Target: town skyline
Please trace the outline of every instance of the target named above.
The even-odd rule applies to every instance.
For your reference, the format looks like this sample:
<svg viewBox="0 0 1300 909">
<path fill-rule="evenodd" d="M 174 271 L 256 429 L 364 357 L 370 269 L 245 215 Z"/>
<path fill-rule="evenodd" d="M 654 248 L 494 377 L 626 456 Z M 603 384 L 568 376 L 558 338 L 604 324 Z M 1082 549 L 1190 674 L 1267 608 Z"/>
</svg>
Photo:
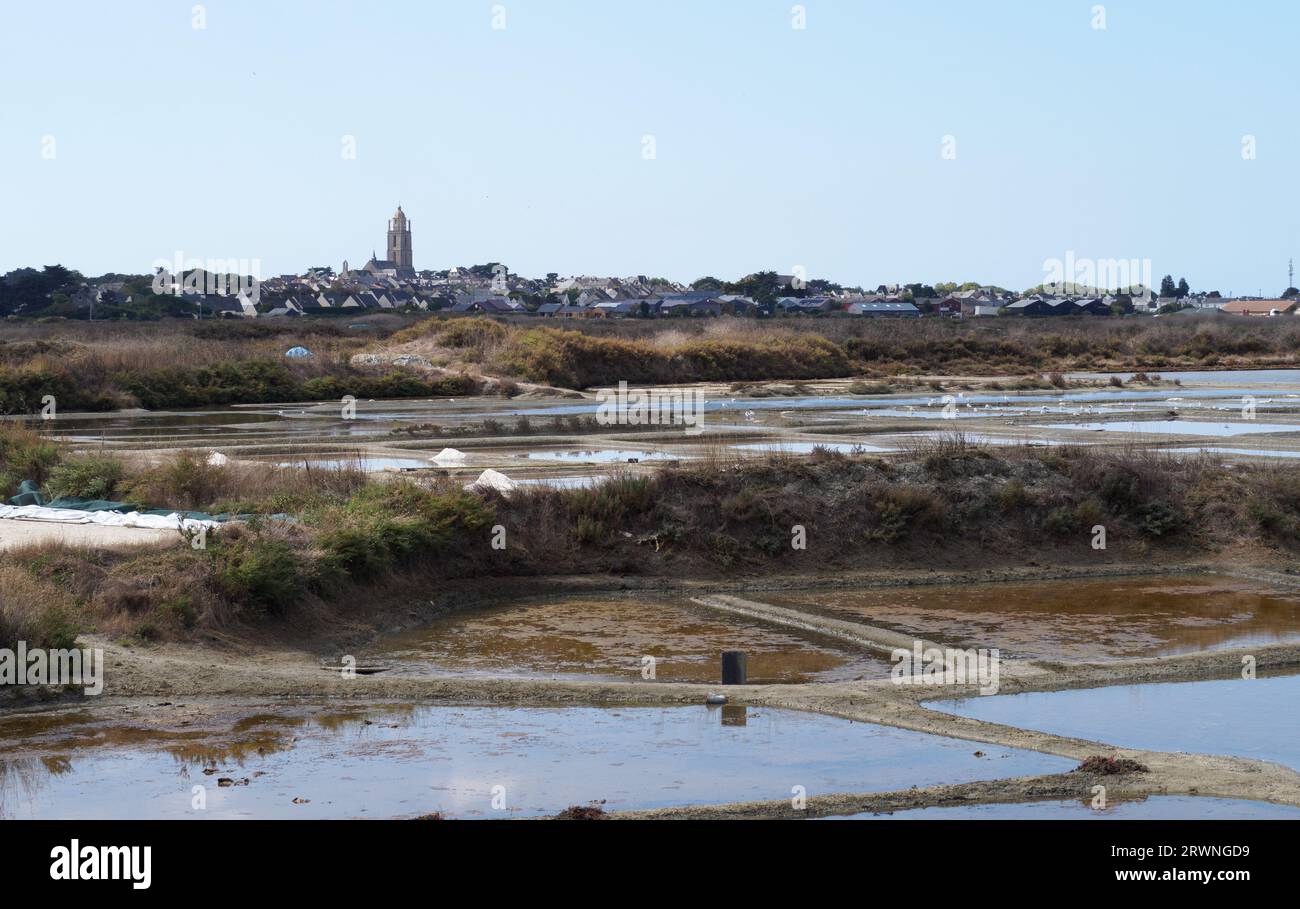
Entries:
<svg viewBox="0 0 1300 909">
<path fill-rule="evenodd" d="M 1300 242 L 1293 177 L 1299 133 L 1287 111 L 1288 35 L 1300 12 L 1282 3 L 1262 3 L 1229 18 L 1207 3 L 1109 3 L 1099 21 L 1090 4 L 795 5 L 751 5 L 620 7 L 578 0 L 560 7 L 523 0 L 499 6 L 391 3 L 381 18 L 333 5 L 224 3 L 170 8 L 108 10 L 89 3 L 64 3 L 66 63 L 51 69 L 22 41 L 0 63 L 12 85 L 43 72 L 26 93 L 6 99 L 0 178 L 6 201 L 0 271 L 58 261 L 88 274 L 139 272 L 178 249 L 201 258 L 260 259 L 269 275 L 358 259 L 374 246 L 374 217 L 398 199 L 421 221 L 420 269 L 499 260 L 526 274 L 658 274 L 681 282 L 800 267 L 849 285 L 964 279 L 1023 289 L 1042 281 L 1042 262 L 1066 257 L 1150 260 L 1157 275 L 1197 266 L 1201 285 L 1239 294 L 1271 293 Z M 385 67 L 373 70 L 326 65 L 370 41 L 387 47 Z M 16 35 L 39 27 L 45 11 L 11 10 Z M 658 65 L 668 47 L 694 61 L 689 74 Z M 1175 12 L 1180 25 L 1177 55 L 1158 54 Z M 105 44 L 120 49 L 114 67 L 87 69 Z M 175 74 L 160 85 L 158 66 Z"/>
</svg>

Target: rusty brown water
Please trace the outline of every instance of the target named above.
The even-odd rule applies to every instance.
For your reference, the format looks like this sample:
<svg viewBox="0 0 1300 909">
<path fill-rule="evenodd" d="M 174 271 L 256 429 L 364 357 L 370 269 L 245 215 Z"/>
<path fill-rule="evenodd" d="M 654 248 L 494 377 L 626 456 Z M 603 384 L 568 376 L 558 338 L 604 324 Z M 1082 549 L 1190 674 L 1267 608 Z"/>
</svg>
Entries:
<svg viewBox="0 0 1300 909">
<path fill-rule="evenodd" d="M 723 650 L 746 650 L 750 683 L 788 683 L 888 677 L 889 663 L 827 641 L 768 626 L 720 616 L 671 599 L 607 597 L 557 599 L 455 613 L 419 629 L 386 637 L 364 653 L 363 660 L 388 665 L 397 673 L 538 677 L 575 677 L 606 680 L 642 680 L 646 657 L 654 657 L 655 679 L 663 681 L 714 682 L 720 679 L 720 655 Z"/>
<path fill-rule="evenodd" d="M 875 624 L 953 645 L 998 648 L 1004 658 L 1100 660 L 1166 655 L 1296 640 L 1300 638 L 1300 593 L 1275 590 L 1253 581 L 1217 576 L 1192 575 L 1057 581 L 1028 584 L 1002 584 L 839 591 L 764 598 L 776 605 L 823 612 L 836 617 Z"/>
</svg>

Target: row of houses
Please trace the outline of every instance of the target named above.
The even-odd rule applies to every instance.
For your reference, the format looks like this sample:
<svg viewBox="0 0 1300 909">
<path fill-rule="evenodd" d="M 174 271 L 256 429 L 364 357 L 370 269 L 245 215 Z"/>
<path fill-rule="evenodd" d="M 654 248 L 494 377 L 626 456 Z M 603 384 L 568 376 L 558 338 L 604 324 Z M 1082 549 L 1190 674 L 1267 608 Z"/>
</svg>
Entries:
<svg viewBox="0 0 1300 909">
<path fill-rule="evenodd" d="M 1109 316 L 1113 313 L 1112 304 L 1117 301 L 1109 297 L 1101 298 L 1050 298 L 1034 295 L 1008 304 L 1000 310 L 1005 314 L 1011 316 L 1036 317 L 1071 315 L 1088 315 Z"/>
<path fill-rule="evenodd" d="M 741 315 L 754 315 L 770 307 L 762 307 L 749 297 L 705 292 L 685 292 L 657 297 L 599 302 L 585 307 L 577 303 L 563 304 L 542 304 L 534 314 L 544 318 L 618 318 L 707 317 L 726 314 Z M 769 308 L 788 315 L 812 315 L 838 312 L 867 317 L 920 318 L 921 312 L 911 302 L 895 299 L 862 299 L 846 304 L 843 299 L 828 297 L 782 297 Z"/>
<path fill-rule="evenodd" d="M 246 292 L 230 295 L 185 295 L 195 306 L 195 312 L 200 317 L 223 317 L 300 316 L 350 310 L 355 311 L 371 310 L 422 311 L 440 308 L 437 302 L 426 298 L 394 292 L 366 292 L 352 293 L 319 293 L 315 295 L 294 295 L 278 297 L 269 297 L 259 294 L 257 298 Z"/>
</svg>

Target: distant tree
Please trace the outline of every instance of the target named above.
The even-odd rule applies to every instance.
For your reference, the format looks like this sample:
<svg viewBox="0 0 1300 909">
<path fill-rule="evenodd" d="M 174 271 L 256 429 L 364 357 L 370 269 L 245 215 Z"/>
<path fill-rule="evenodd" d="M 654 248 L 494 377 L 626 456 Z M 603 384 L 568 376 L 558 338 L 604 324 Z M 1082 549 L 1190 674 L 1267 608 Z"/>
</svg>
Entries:
<svg viewBox="0 0 1300 909">
<path fill-rule="evenodd" d="M 491 262 L 486 264 L 471 266 L 468 270 L 474 277 L 482 279 L 490 279 L 495 277 L 496 273 L 496 267 L 502 263 Z"/>
<path fill-rule="evenodd" d="M 43 309 L 51 304 L 53 294 L 58 292 L 70 297 L 85 281 L 80 273 L 60 265 L 46 266 L 40 271 L 30 268 L 23 268 L 12 271 L 0 278 L 0 315 L 6 315 L 21 311 L 27 313 Z"/>
<path fill-rule="evenodd" d="M 814 279 L 807 282 L 807 290 L 814 295 L 826 295 L 836 293 L 842 290 L 841 286 L 823 279 Z"/>
<path fill-rule="evenodd" d="M 1160 292 L 1160 297 L 1174 297 L 1177 293 L 1177 288 L 1171 275 L 1167 275 L 1162 278 Z"/>
<path fill-rule="evenodd" d="M 1190 294 L 1190 287 L 1185 278 L 1181 278 L 1178 283 L 1175 296 L 1180 300 L 1182 300 Z"/>
<path fill-rule="evenodd" d="M 773 303 L 778 297 L 782 296 L 785 289 L 782 285 L 778 276 L 773 270 L 755 273 L 725 286 L 726 292 L 748 296 L 757 303 Z M 790 296 L 798 296 L 798 293 L 791 293 Z"/>
<path fill-rule="evenodd" d="M 712 276 L 706 276 L 698 279 L 690 285 L 691 289 L 696 291 L 713 292 L 718 292 L 723 290 L 725 286 L 724 282 Z"/>
<path fill-rule="evenodd" d="M 1300 290 L 1295 287 L 1290 287 L 1282 294 L 1282 299 L 1291 299 L 1300 296 Z"/>
</svg>

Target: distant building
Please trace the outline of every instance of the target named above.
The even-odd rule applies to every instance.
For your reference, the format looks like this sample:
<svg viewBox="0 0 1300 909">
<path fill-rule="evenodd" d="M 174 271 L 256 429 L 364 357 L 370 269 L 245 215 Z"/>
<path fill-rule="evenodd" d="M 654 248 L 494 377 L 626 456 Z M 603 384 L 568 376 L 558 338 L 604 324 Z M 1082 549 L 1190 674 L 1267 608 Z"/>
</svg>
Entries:
<svg viewBox="0 0 1300 909">
<path fill-rule="evenodd" d="M 413 273 L 413 264 L 411 240 L 412 234 L 411 226 L 399 204 L 395 214 L 389 225 L 388 236 L 387 257 L 389 261 L 395 262 L 398 268 L 409 270 Z"/>
<path fill-rule="evenodd" d="M 385 278 L 413 279 L 418 276 L 413 267 L 412 232 L 410 223 L 399 205 L 393 217 L 389 222 L 387 234 L 387 258 L 380 261 L 373 252 L 371 258 L 362 268 L 359 274 L 350 270 L 344 261 L 342 278 L 355 280 L 364 275 Z"/>
<path fill-rule="evenodd" d="M 910 302 L 894 300 L 877 300 L 853 303 L 849 306 L 847 311 L 851 315 L 873 318 L 901 318 L 908 319 L 921 317 L 920 310 Z"/>
<path fill-rule="evenodd" d="M 1221 307 L 1224 312 L 1240 315 L 1255 316 L 1294 315 L 1300 303 L 1297 299 L 1275 299 L 1271 300 L 1233 300 L 1226 303 Z"/>
</svg>

